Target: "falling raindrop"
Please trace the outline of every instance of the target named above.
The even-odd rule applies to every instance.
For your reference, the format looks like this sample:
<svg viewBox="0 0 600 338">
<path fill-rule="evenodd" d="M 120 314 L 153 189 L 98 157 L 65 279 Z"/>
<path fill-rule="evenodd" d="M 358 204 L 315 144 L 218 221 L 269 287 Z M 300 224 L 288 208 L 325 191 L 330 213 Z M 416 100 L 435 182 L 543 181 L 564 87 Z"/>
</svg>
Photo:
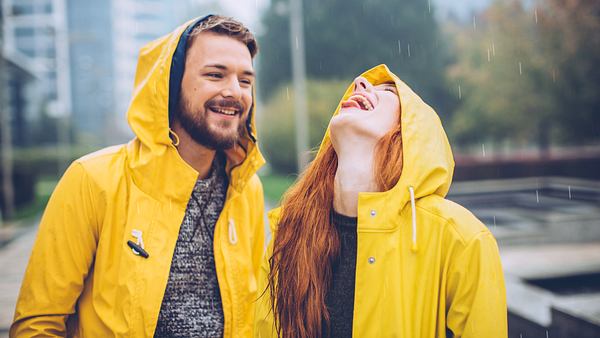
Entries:
<svg viewBox="0 0 600 338">
<path fill-rule="evenodd" d="M 492 41 L 492 54 L 495 58 L 495 45 Z"/>
<path fill-rule="evenodd" d="M 571 190 L 571 186 L 568 186 L 568 190 L 569 200 L 573 199 L 572 198 Z"/>
<path fill-rule="evenodd" d="M 493 216 L 493 220 L 494 224 L 493 223 L 494 226 L 494 230 L 496 227 L 496 218 L 497 217 Z"/>
<path fill-rule="evenodd" d="M 535 22 L 537 25 L 538 21 L 537 9 L 537 7 L 536 9 L 534 9 Z"/>
<path fill-rule="evenodd" d="M 520 333 L 520 338 L 523 338 L 522 333 Z"/>
<path fill-rule="evenodd" d="M 462 86 L 458 85 L 458 94 L 459 100 L 462 98 L 461 87 Z"/>
<path fill-rule="evenodd" d="M 473 17 L 473 29 L 475 33 L 476 30 L 476 19 L 474 15 Z"/>
<path fill-rule="evenodd" d="M 295 40 L 296 49 L 299 49 L 299 41 L 297 36 L 296 35 Z"/>
<path fill-rule="evenodd" d="M 482 143 L 482 152 L 484 158 L 486 155 L 485 146 L 486 145 Z"/>
<path fill-rule="evenodd" d="M 546 338 L 549 338 L 549 333 L 547 329 L 546 332 Z"/>
<path fill-rule="evenodd" d="M 407 44 L 407 49 L 408 57 L 412 56 L 411 55 L 410 44 Z"/>
<path fill-rule="evenodd" d="M 290 98 L 289 87 L 286 86 L 286 93 L 287 99 L 289 102 Z"/>
<path fill-rule="evenodd" d="M 489 63 L 491 60 L 490 54 L 490 50 L 488 47 L 487 52 L 487 57 Z"/>
<path fill-rule="evenodd" d="M 399 39 L 398 42 L 398 49 L 399 55 L 402 55 L 401 47 L 401 43 Z"/>
<path fill-rule="evenodd" d="M 519 62 L 519 74 L 522 75 L 522 64 L 523 63 Z"/>
<path fill-rule="evenodd" d="M 431 2 L 432 1 L 428 0 L 428 10 L 430 14 L 431 12 Z"/>
<path fill-rule="evenodd" d="M 536 190 L 536 200 L 538 204 L 539 202 L 539 192 L 540 191 Z"/>
<path fill-rule="evenodd" d="M 556 71 L 554 68 L 552 72 L 553 81 L 555 84 L 556 80 Z"/>
</svg>

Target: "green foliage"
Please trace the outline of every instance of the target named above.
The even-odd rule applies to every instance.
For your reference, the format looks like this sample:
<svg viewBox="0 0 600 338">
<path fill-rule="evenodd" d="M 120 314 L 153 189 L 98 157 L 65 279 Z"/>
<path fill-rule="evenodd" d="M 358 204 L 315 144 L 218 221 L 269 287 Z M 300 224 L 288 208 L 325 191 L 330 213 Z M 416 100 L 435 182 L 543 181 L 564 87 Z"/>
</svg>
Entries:
<svg viewBox="0 0 600 338">
<path fill-rule="evenodd" d="M 447 55 L 445 42 L 439 32 L 438 26 L 434 18 L 434 11 L 429 9 L 427 0 L 409 0 L 405 1 L 387 0 L 346 1 L 341 0 L 303 0 L 306 55 L 306 68 L 309 77 L 316 79 L 352 79 L 364 71 L 378 64 L 385 63 L 429 103 L 442 112 L 448 112 L 452 103 L 447 90 L 444 72 L 445 65 L 449 62 Z M 267 99 L 271 97 L 279 86 L 291 80 L 290 34 L 289 29 L 288 2 L 284 0 L 273 0 L 263 19 L 265 34 L 261 37 L 260 70 L 261 95 Z"/>
<path fill-rule="evenodd" d="M 551 62 L 556 85 L 551 87 L 552 94 L 555 98 L 556 121 L 560 125 L 559 136 L 561 140 L 574 143 L 581 143 L 593 140 L 600 140 L 600 115 L 598 111 L 600 107 L 600 68 L 598 64 L 600 56 L 600 2 L 596 0 L 546 0 L 545 4 L 540 10 L 540 26 L 544 33 L 544 39 Z"/>
<path fill-rule="evenodd" d="M 48 190 L 48 183 L 38 185 L 41 177 L 43 182 L 49 182 L 57 181 L 61 174 L 72 161 L 91 150 L 87 147 L 72 147 L 68 148 L 48 147 L 37 147 L 35 148 L 19 148 L 14 150 L 13 157 L 13 175 L 12 179 L 15 196 L 15 204 L 17 208 L 15 218 L 30 214 L 36 211 L 40 211 L 49 195 Z M 1 193 L 0 195 L 0 207 L 4 208 Z M 35 190 L 42 187 L 41 192 Z M 0 170 L 0 178 L 3 176 Z"/>
<path fill-rule="evenodd" d="M 49 199 L 55 187 L 58 182 L 56 178 L 50 177 L 46 178 L 39 179 L 35 187 L 35 195 L 33 199 L 30 203 L 23 206 L 17 209 L 13 218 L 16 220 L 24 220 L 39 216 L 46 206 Z"/>
<path fill-rule="evenodd" d="M 292 184 L 295 181 L 296 177 L 292 175 L 283 176 L 285 175 L 270 174 L 272 175 L 267 175 L 261 176 L 261 180 L 263 185 L 265 199 L 270 208 L 277 206 L 281 200 L 283 195 Z"/>
<path fill-rule="evenodd" d="M 293 94 L 290 86 L 282 85 L 274 94 L 264 107 L 259 110 L 258 123 L 261 150 L 264 152 L 268 162 L 274 171 L 281 174 L 296 173 L 296 161 Z M 307 85 L 307 93 L 309 120 L 309 141 L 312 148 L 318 147 L 326 130 L 331 117 L 350 82 L 308 80 Z"/>
<path fill-rule="evenodd" d="M 591 27 L 600 27 L 600 18 L 583 13 L 579 16 L 573 16 L 564 8 L 568 0 L 548 0 L 539 7 L 528 7 L 520 0 L 501 1 L 497 0 L 475 19 L 475 24 L 452 24 L 447 27 L 450 36 L 454 36 L 457 61 L 449 70 L 449 76 L 455 84 L 456 94 L 461 87 L 461 98 L 450 127 L 451 138 L 462 144 L 490 141 L 497 143 L 510 141 L 513 145 L 537 144 L 538 148 L 545 150 L 552 143 L 563 141 L 578 143 L 597 141 L 600 137 L 600 116 L 596 111 L 600 104 L 598 95 L 600 83 L 598 68 L 594 66 L 600 56 L 600 38 L 593 36 Z M 583 7 L 591 11 L 591 0 L 578 0 L 568 2 L 575 7 Z M 599 12 L 600 6 L 596 1 L 595 12 Z"/>
</svg>

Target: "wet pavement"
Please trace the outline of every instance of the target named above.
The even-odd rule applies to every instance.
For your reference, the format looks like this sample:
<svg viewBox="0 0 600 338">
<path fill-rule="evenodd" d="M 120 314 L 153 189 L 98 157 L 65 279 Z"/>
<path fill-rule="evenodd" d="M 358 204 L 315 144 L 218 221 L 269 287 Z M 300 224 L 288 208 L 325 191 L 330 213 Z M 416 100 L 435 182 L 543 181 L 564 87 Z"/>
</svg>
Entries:
<svg viewBox="0 0 600 338">
<path fill-rule="evenodd" d="M 9 230 L 14 238 L 6 244 L 0 247 L 0 337 L 8 337 L 8 330 L 12 321 L 17 298 L 21 283 L 29 258 L 36 234 L 37 227 L 36 220 L 33 224 L 25 225 L 21 225 L 15 230 Z M 7 232 L 5 228 L 3 232 Z"/>
</svg>

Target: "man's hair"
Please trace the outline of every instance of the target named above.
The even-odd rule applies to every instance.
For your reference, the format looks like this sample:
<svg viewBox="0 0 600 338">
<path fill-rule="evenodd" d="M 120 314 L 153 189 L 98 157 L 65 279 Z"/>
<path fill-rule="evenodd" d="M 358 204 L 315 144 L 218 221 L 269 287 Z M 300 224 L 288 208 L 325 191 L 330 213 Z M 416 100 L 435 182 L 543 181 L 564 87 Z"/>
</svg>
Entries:
<svg viewBox="0 0 600 338">
<path fill-rule="evenodd" d="M 232 18 L 218 15 L 212 15 L 197 25 L 190 34 L 188 38 L 188 49 L 191 44 L 197 35 L 203 32 L 213 32 L 220 35 L 224 35 L 235 39 L 245 44 L 250 52 L 252 59 L 258 52 L 258 44 L 254 36 L 247 27 L 246 27 L 240 22 Z"/>
</svg>

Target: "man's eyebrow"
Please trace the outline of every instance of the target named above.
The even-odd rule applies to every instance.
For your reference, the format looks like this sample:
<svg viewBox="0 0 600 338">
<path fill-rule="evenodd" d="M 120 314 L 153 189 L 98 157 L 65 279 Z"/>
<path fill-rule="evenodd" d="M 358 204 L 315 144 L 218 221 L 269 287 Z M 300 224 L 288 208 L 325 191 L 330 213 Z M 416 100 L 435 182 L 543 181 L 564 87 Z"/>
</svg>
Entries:
<svg viewBox="0 0 600 338">
<path fill-rule="evenodd" d="M 216 68 L 225 71 L 229 70 L 228 69 L 225 65 L 219 64 L 209 64 L 204 66 L 204 67 L 209 68 Z M 253 71 L 249 70 L 245 70 L 244 72 L 243 70 L 243 74 L 247 76 L 255 77 L 255 73 Z"/>
</svg>

